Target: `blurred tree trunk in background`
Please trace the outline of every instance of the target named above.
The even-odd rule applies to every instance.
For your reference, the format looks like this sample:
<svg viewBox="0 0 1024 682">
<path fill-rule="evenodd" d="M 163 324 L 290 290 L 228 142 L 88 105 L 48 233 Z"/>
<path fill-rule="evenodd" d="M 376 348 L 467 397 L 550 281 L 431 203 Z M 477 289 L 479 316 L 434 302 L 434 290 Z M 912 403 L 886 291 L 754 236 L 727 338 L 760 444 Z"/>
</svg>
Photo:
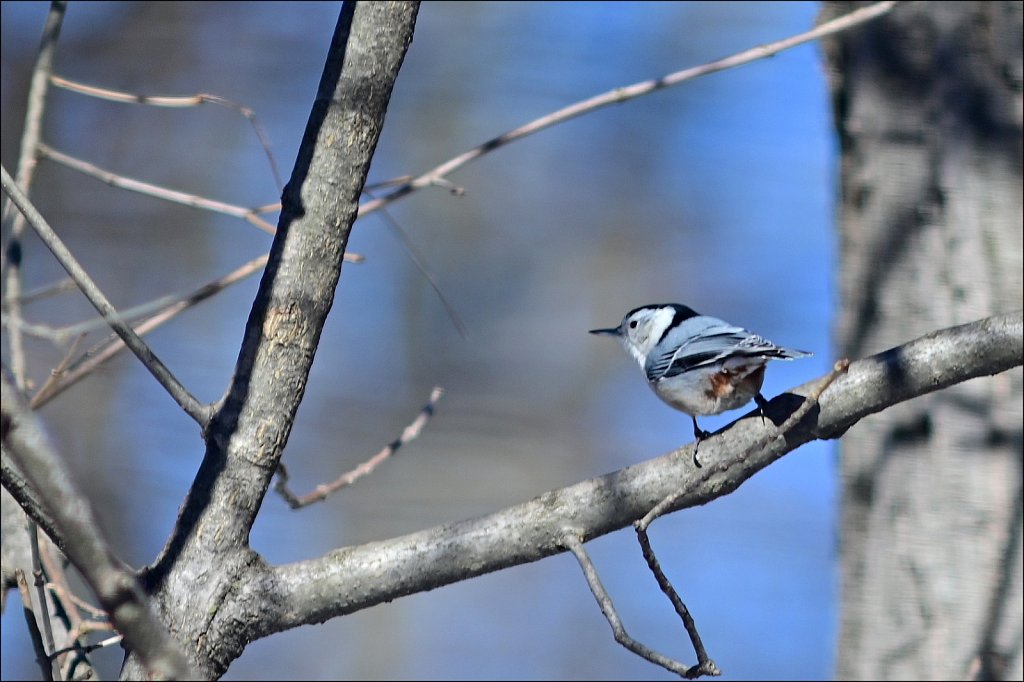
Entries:
<svg viewBox="0 0 1024 682">
<path fill-rule="evenodd" d="M 1021 2 L 907 3 L 879 21 L 832 39 L 825 45 L 842 154 L 841 180 L 838 345 L 839 356 L 861 358 L 935 329 L 1022 307 L 1022 8 Z M 867 419 L 850 430 L 841 442 L 841 611 L 836 676 L 845 679 L 1022 679 L 1022 371 L 1018 369 L 995 377 L 976 380 L 905 403 Z M 825 19 L 850 10 L 855 3 L 827 3 Z"/>
</svg>

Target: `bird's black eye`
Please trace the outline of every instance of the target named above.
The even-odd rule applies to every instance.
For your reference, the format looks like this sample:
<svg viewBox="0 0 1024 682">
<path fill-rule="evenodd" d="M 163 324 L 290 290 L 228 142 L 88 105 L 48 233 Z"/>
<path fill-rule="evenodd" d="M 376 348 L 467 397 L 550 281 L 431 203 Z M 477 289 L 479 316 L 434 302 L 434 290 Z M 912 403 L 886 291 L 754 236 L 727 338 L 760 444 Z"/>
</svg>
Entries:
<svg viewBox="0 0 1024 682">
<path fill-rule="evenodd" d="M 631 322 L 630 320 L 629 326 L 631 329 L 635 329 L 637 327 L 638 323 L 636 320 L 632 320 Z"/>
</svg>

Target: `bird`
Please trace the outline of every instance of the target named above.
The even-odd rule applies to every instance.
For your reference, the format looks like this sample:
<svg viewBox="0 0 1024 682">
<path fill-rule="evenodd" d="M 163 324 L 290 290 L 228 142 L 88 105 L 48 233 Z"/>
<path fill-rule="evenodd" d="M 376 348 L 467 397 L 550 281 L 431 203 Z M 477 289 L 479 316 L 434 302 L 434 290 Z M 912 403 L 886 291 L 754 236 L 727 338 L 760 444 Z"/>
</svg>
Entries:
<svg viewBox="0 0 1024 682">
<path fill-rule="evenodd" d="M 753 399 L 761 410 L 763 420 L 767 401 L 761 393 L 767 362 L 774 359 L 788 360 L 810 356 L 810 352 L 781 347 L 759 335 L 717 318 L 703 315 L 683 304 L 667 303 L 640 306 L 628 312 L 617 327 L 589 330 L 591 334 L 618 337 L 625 349 L 643 368 L 649 386 L 662 401 L 692 418 L 695 438 L 694 463 L 700 468 L 697 453 L 700 443 L 711 434 L 698 426 L 696 417 L 713 415 L 741 407 Z"/>
</svg>

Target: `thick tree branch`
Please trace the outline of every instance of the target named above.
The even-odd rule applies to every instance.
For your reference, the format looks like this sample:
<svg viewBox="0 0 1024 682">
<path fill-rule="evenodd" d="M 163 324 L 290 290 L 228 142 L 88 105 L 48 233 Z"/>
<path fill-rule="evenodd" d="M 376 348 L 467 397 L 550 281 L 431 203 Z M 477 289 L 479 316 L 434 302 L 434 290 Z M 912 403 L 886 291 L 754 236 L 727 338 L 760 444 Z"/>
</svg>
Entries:
<svg viewBox="0 0 1024 682">
<path fill-rule="evenodd" d="M 236 632 L 209 633 L 209 624 L 240 586 L 239 579 L 249 568 L 253 556 L 247 549 L 249 531 L 271 483 L 301 401 L 324 322 L 332 304 L 350 231 L 357 214 L 358 202 L 383 123 L 392 88 L 413 35 L 418 2 L 348 2 L 343 5 L 293 172 L 283 196 L 283 207 L 270 255 L 248 320 L 234 376 L 207 429 L 205 458 L 180 512 L 173 534 L 144 578 L 179 639 L 193 643 L 190 652 L 202 675 L 217 677 L 249 642 Z M 131 660 L 123 675 L 139 674 Z"/>
<path fill-rule="evenodd" d="M 999 373 L 1021 364 L 1024 353 L 1024 319 L 1018 311 L 931 333 L 904 345 L 851 364 L 847 374 L 838 378 L 820 397 L 819 405 L 785 435 L 776 429 L 818 384 L 817 379 L 769 401 L 768 414 L 773 423 L 763 425 L 757 410 L 721 430 L 702 444 L 704 468 L 692 467 L 692 444 L 673 452 L 579 484 L 546 493 L 530 501 L 484 517 L 433 528 L 389 540 L 336 550 L 317 559 L 272 568 L 255 561 L 236 600 L 236 608 L 223 608 L 223 627 L 243 628 L 249 640 L 305 624 L 317 623 L 400 597 L 538 559 L 564 551 L 564 528 L 578 528 L 583 542 L 623 528 L 642 516 L 661 500 L 683 487 L 687 491 L 674 502 L 671 511 L 701 505 L 732 492 L 754 474 L 809 440 L 837 437 L 857 421 L 891 405 L 977 377 Z M 268 608 L 256 614 L 243 612 L 241 604 L 266 603 Z M 765 439 L 765 429 L 777 431 Z M 749 448 L 760 441 L 764 447 Z"/>
</svg>

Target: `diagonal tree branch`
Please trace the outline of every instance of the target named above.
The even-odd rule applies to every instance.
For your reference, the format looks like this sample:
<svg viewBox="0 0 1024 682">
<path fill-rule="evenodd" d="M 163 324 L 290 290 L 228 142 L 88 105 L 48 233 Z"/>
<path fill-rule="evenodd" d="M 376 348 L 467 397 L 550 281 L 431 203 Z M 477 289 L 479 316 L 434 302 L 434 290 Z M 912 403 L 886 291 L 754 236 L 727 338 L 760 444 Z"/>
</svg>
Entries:
<svg viewBox="0 0 1024 682">
<path fill-rule="evenodd" d="M 233 378 L 205 433 L 206 453 L 168 542 L 144 577 L 179 640 L 193 643 L 189 650 L 202 675 L 217 676 L 248 642 L 234 633 L 210 634 L 209 623 L 239 587 L 238 579 L 249 569 L 254 556 L 247 549 L 249 532 L 277 468 L 308 379 L 322 327 L 331 308 L 351 227 L 357 216 L 358 202 L 382 126 L 394 83 L 412 38 L 418 7 L 416 2 L 348 2 L 343 5 L 292 175 L 284 191 L 282 211 L 269 258 L 247 324 Z M 141 673 L 130 658 L 123 674 Z"/>
<path fill-rule="evenodd" d="M 340 549 L 316 559 L 275 567 L 254 561 L 232 608 L 224 607 L 222 627 L 242 628 L 250 641 L 304 624 L 320 622 L 400 597 L 542 558 L 565 551 L 564 528 L 575 528 L 584 542 L 629 525 L 679 488 L 684 489 L 669 511 L 701 505 L 732 492 L 753 475 L 806 442 L 838 437 L 857 421 L 897 403 L 977 377 L 999 373 L 1022 364 L 1024 353 L 1024 315 L 1018 311 L 939 331 L 855 363 L 820 396 L 819 402 L 794 429 L 765 438 L 766 430 L 775 431 L 774 425 L 762 425 L 758 410 L 750 413 L 703 442 L 704 468 L 692 467 L 692 445 L 607 475 L 544 494 L 528 502 L 483 517 L 428 529 L 393 539 Z M 767 414 L 777 424 L 796 411 L 819 382 L 815 380 L 771 400 Z M 244 616 L 245 603 L 266 603 L 272 607 L 255 618 Z M 761 442 L 765 445 L 751 450 L 750 445 Z"/>
<path fill-rule="evenodd" d="M 31 483 L 18 468 L 5 446 L 0 451 L 0 480 L 6 492 L 9 493 L 31 520 L 39 526 L 62 552 L 68 554 L 66 543 L 63 533 L 47 508 L 45 503 Z M 5 536 L 5 542 L 9 541 Z"/>
</svg>

